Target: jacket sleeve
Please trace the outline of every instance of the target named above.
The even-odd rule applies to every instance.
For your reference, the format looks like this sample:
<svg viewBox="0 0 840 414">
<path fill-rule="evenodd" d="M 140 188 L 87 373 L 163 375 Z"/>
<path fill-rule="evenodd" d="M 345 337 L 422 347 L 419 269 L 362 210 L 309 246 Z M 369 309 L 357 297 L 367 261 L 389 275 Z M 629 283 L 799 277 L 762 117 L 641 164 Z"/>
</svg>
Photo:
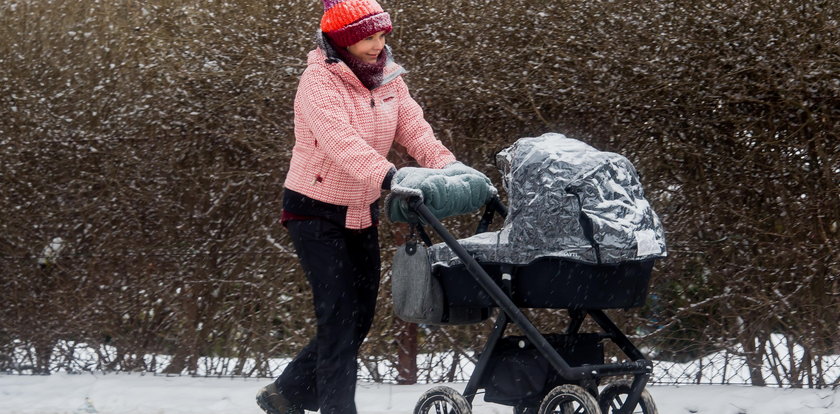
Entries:
<svg viewBox="0 0 840 414">
<path fill-rule="evenodd" d="M 398 83 L 400 109 L 395 139 L 400 144 L 405 147 L 411 157 L 418 161 L 421 166 L 429 168 L 442 168 L 446 165 L 455 161 L 455 156 L 435 137 L 432 129 L 424 117 L 423 110 L 410 95 L 407 87 L 401 77 L 394 81 Z"/>
<path fill-rule="evenodd" d="M 296 97 L 296 105 L 307 121 L 309 127 L 317 138 L 318 144 L 332 161 L 354 178 L 370 187 L 380 188 L 385 177 L 394 165 L 367 143 L 350 123 L 349 115 L 344 108 L 343 100 L 332 80 L 327 76 L 306 71 L 302 77 Z"/>
</svg>

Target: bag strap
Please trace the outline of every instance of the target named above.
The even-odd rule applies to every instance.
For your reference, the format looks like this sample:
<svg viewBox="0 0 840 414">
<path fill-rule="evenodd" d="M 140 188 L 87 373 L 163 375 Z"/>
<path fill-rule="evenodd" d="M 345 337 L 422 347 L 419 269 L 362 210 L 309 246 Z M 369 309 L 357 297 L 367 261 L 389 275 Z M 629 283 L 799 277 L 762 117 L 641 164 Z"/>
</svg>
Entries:
<svg viewBox="0 0 840 414">
<path fill-rule="evenodd" d="M 419 222 L 412 226 L 412 230 L 410 236 L 410 237 L 414 235 L 415 229 L 419 234 L 419 236 L 424 243 L 427 247 L 431 247 L 433 243 L 432 242 L 429 236 L 426 232 L 422 224 Z"/>
<path fill-rule="evenodd" d="M 432 241 L 420 223 L 416 223 L 409 226 L 410 231 L 406 239 L 405 246 L 406 251 L 409 255 L 413 255 L 417 250 L 418 237 L 428 248 L 432 245 Z"/>
</svg>

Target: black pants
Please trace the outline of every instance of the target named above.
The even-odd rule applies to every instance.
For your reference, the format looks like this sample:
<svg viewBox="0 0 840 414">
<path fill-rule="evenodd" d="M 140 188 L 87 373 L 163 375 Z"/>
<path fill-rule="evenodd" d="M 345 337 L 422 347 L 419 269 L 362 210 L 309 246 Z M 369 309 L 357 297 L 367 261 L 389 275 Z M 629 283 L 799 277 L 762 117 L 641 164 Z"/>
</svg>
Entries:
<svg viewBox="0 0 840 414">
<path fill-rule="evenodd" d="M 287 227 L 301 264 L 312 290 L 317 322 L 316 336 L 294 359 L 276 381 L 278 388 L 287 399 L 311 411 L 320 409 L 323 414 L 345 413 L 356 414 L 354 399 L 357 376 L 357 353 L 373 321 L 380 276 L 380 257 L 377 227 L 361 230 L 349 230 L 327 220 L 314 219 L 289 221 Z"/>
</svg>

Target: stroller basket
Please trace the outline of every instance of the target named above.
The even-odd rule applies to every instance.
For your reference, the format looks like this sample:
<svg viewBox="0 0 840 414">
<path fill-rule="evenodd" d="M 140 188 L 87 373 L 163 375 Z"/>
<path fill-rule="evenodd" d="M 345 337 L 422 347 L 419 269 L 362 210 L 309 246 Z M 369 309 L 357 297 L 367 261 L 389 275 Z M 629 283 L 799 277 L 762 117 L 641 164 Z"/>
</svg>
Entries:
<svg viewBox="0 0 840 414">
<path fill-rule="evenodd" d="M 523 336 L 509 336 L 500 340 L 494 349 L 487 366 L 487 373 L 478 386 L 485 389 L 485 401 L 508 405 L 521 405 L 530 406 L 537 405 L 547 390 L 568 382 L 554 370 L 536 348 Z M 577 366 L 599 364 L 604 364 L 604 349 L 601 335 L 592 333 L 583 333 L 574 335 L 558 334 L 544 335 L 549 343 L 570 365 Z"/>
</svg>

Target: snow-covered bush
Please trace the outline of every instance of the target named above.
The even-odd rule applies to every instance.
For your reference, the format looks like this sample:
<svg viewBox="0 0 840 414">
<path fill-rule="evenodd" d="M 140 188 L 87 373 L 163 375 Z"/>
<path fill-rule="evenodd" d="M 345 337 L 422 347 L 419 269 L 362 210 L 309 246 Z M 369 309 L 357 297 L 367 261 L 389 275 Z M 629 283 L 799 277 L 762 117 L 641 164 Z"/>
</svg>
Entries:
<svg viewBox="0 0 840 414">
<path fill-rule="evenodd" d="M 94 369 L 198 372 L 203 356 L 253 360 L 225 369 L 230 374 L 271 375 L 271 359 L 299 350 L 313 332 L 308 290 L 284 230 L 278 223 L 282 182 L 293 142 L 292 100 L 322 9 L 318 0 L 178 0 L 174 1 L 12 0 L 0 4 L 0 303 L 0 371 L 49 371 L 60 344 L 85 343 L 105 352 L 81 365 Z M 550 2 L 531 0 L 381 0 L 396 26 L 390 40 L 397 60 L 409 70 L 406 80 L 441 139 L 463 160 L 499 181 L 493 163 L 495 153 L 520 137 L 556 131 L 628 157 L 640 171 L 648 197 L 668 230 L 670 256 L 656 267 L 649 307 L 617 315 L 629 333 L 661 359 L 681 362 L 719 351 L 745 358 L 752 372 L 750 382 L 818 386 L 837 382 L 837 378 L 812 372 L 823 355 L 840 355 L 840 265 L 838 228 L 840 219 L 840 83 L 837 76 L 839 6 L 836 2 L 773 0 L 692 3 L 660 1 Z M 402 229 L 385 222 L 381 227 L 385 275 L 377 320 L 364 348 L 363 362 L 376 368 L 383 359 L 398 364 L 396 337 L 405 327 L 391 317 L 386 260 Z M 488 326 L 476 326 L 419 332 L 419 352 L 431 356 L 423 375 L 455 355 L 468 359 L 484 341 Z M 787 357 L 769 352 L 774 333 L 792 339 L 804 351 Z M 566 317 L 561 311 L 533 311 L 541 327 L 557 331 Z M 475 226 L 474 216 L 445 222 L 463 236 Z M 62 239 L 61 251 L 39 264 L 39 258 L 54 239 Z M 770 376 L 761 365 L 789 366 Z M 394 162 L 406 164 L 405 154 L 394 150 Z M 169 355 L 163 361 L 146 355 Z"/>
</svg>

